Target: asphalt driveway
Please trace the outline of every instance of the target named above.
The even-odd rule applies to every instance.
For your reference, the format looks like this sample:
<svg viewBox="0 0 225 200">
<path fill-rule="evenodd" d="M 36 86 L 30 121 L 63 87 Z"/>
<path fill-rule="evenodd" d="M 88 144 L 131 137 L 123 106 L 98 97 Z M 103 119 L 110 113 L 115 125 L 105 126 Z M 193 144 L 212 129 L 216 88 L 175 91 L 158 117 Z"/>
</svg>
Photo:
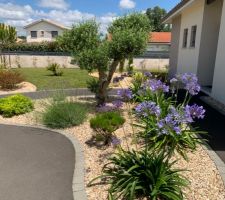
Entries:
<svg viewBox="0 0 225 200">
<path fill-rule="evenodd" d="M 64 136 L 54 132 L 35 128 L 0 125 L 0 200 L 73 200 L 73 195 L 72 186 L 75 158 L 75 154 L 73 144 Z"/>
</svg>

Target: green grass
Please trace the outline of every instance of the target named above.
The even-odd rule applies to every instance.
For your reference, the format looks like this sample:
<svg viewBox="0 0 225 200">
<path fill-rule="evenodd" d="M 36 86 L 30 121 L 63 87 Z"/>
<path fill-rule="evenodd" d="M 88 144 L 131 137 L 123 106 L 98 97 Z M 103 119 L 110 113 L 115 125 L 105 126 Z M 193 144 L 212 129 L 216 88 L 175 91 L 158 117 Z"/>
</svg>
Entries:
<svg viewBox="0 0 225 200">
<path fill-rule="evenodd" d="M 53 76 L 51 72 L 47 71 L 46 68 L 22 68 L 18 69 L 15 70 L 18 70 L 24 77 L 26 79 L 24 80 L 33 84 L 37 87 L 38 90 L 59 89 L 78 88 L 86 88 L 87 86 L 86 81 L 91 79 L 91 77 L 89 76 L 87 71 L 78 69 L 62 69 L 64 75 L 60 76 Z"/>
</svg>

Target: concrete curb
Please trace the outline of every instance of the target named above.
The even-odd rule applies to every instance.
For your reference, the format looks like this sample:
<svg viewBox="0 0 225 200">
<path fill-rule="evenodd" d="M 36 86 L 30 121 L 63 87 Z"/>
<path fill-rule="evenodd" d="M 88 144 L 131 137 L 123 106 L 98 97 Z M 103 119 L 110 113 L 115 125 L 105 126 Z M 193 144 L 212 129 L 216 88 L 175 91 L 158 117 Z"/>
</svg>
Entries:
<svg viewBox="0 0 225 200">
<path fill-rule="evenodd" d="M 207 153 L 213 162 L 215 163 L 216 167 L 218 170 L 223 182 L 225 188 L 225 164 L 222 160 L 216 153 L 209 145 L 205 144 L 206 145 L 202 145 L 203 149 L 206 150 Z"/>
<path fill-rule="evenodd" d="M 84 158 L 84 152 L 82 147 L 76 138 L 72 135 L 59 130 L 56 130 L 44 127 L 45 126 L 35 125 L 26 125 L 11 123 L 0 123 L 1 125 L 14 126 L 22 127 L 26 127 L 44 130 L 54 132 L 58 134 L 64 135 L 66 138 L 70 140 L 74 147 L 75 151 L 75 167 L 73 177 L 72 188 L 74 200 L 87 200 L 87 194 L 86 196 L 84 177 L 85 173 Z"/>
</svg>

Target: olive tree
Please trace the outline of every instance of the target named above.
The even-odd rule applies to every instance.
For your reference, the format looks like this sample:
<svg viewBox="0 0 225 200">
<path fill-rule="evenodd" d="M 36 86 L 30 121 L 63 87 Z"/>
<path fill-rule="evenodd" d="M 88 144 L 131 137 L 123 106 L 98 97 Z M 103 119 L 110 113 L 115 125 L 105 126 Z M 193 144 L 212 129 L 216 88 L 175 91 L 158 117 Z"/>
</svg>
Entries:
<svg viewBox="0 0 225 200">
<path fill-rule="evenodd" d="M 99 75 L 99 79 L 97 92 L 96 96 L 98 105 L 104 104 L 107 98 L 108 87 L 112 79 L 113 75 L 117 68 L 120 62 L 124 60 L 141 54 L 145 51 L 148 40 L 150 29 L 149 21 L 148 17 L 144 14 L 138 13 L 134 13 L 115 19 L 108 29 L 108 36 L 103 39 L 101 34 L 99 32 L 99 24 L 95 21 L 86 21 L 73 26 L 71 30 L 65 32 L 62 36 L 58 38 L 58 42 L 66 49 L 70 51 L 73 55 L 75 60 L 78 64 L 81 69 L 85 69 L 89 71 L 97 70 Z"/>
</svg>

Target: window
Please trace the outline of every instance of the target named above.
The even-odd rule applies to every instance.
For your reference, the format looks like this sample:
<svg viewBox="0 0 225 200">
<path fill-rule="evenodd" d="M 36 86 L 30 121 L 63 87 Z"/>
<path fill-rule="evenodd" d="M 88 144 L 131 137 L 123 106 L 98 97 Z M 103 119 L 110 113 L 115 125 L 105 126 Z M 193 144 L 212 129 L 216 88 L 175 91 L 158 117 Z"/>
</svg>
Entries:
<svg viewBox="0 0 225 200">
<path fill-rule="evenodd" d="M 197 26 L 195 25 L 196 26 L 192 26 L 191 30 L 191 34 L 190 47 L 195 47 L 196 40 Z"/>
<path fill-rule="evenodd" d="M 52 38 L 56 38 L 58 35 L 58 31 L 53 31 L 51 32 Z"/>
<path fill-rule="evenodd" d="M 37 38 L 37 31 L 31 31 L 31 38 Z"/>
<path fill-rule="evenodd" d="M 183 40 L 183 48 L 186 48 L 187 46 L 188 33 L 188 29 L 184 29 Z"/>
<path fill-rule="evenodd" d="M 40 33 L 40 37 L 44 37 L 44 31 L 41 31 Z"/>
</svg>

